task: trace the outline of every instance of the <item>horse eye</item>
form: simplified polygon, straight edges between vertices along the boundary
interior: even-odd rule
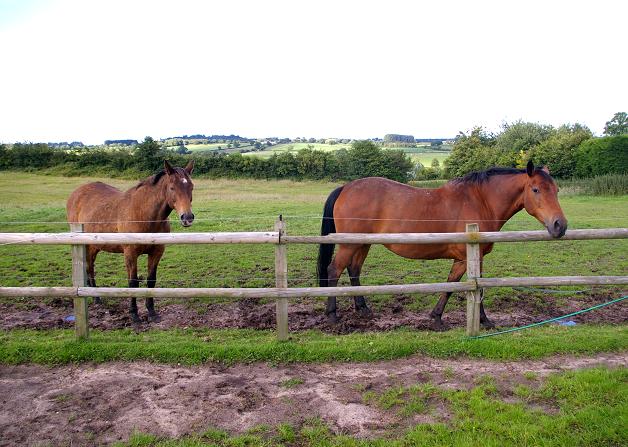
[[[534,193],[538,193],[539,191],[539,189],[535,187],[533,187],[532,190]]]

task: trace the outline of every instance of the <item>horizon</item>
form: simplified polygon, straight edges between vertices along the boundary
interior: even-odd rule
[[[311,5],[278,0],[261,3],[248,0],[213,3],[192,0],[175,4],[165,1],[0,0],[0,40],[12,43],[3,49],[0,77],[0,143],[80,141],[91,146],[108,139],[143,139],[147,134],[158,140],[174,135],[209,133],[238,134],[257,139],[279,134],[284,138],[381,138],[391,131],[427,139],[455,136],[479,126],[493,133],[505,123],[523,121],[556,126],[579,123],[601,136],[604,124],[628,105],[628,94],[614,74],[625,72],[623,20],[628,14],[628,3],[609,0],[595,2],[561,0],[549,3],[538,0],[517,4],[488,0],[472,3],[453,0],[428,5],[394,0],[386,3],[349,1],[343,2],[322,1]]]

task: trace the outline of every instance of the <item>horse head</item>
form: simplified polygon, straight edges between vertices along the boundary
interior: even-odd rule
[[[561,208],[558,199],[558,188],[546,167],[539,168],[535,168],[533,162],[529,161],[526,167],[527,177],[523,195],[524,207],[528,213],[534,217],[546,227],[550,235],[554,238],[559,238],[563,236],[567,229],[567,221]]]
[[[193,170],[194,164],[192,160],[188,162],[185,168],[179,168],[173,167],[166,159],[164,162],[164,168],[166,175],[166,199],[169,207],[175,210],[180,218],[181,224],[185,227],[191,226],[194,220],[194,215],[191,208],[193,184],[190,176]]]

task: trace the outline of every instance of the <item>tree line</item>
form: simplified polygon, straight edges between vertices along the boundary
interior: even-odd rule
[[[456,139],[450,156],[446,159],[441,173],[444,178],[459,177],[471,171],[482,170],[494,166],[516,167],[523,168],[530,159],[536,164],[548,166],[553,176],[557,178],[590,177],[606,174],[621,174],[628,173],[628,133],[611,135],[600,138],[594,138],[591,131],[585,126],[578,124],[564,125],[557,128],[547,125],[519,121],[511,124],[504,124],[501,133],[491,134],[478,126],[469,133],[460,133]],[[428,168],[424,175],[434,168]]]
[[[180,154],[167,149],[150,137],[146,137],[144,141],[132,148],[119,147],[113,148],[86,148],[73,151],[56,150],[43,143],[16,143],[11,147],[0,145],[0,169],[34,170],[51,169],[66,175],[115,174],[133,177],[154,173],[163,167],[163,160],[167,159],[177,166],[184,166],[191,158],[195,160],[195,174],[217,177],[273,179],[348,180],[370,176],[380,176],[403,182],[409,181],[413,165],[409,157],[401,151],[384,149],[371,141],[366,140],[353,142],[349,149],[327,152],[306,148],[295,153],[285,152],[275,154],[269,158],[245,156],[240,153],[224,154],[201,153],[195,154]]]

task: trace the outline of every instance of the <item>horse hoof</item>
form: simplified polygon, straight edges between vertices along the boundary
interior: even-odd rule
[[[161,318],[159,314],[155,313],[153,314],[149,314],[148,316],[148,320],[149,322],[158,323],[161,321]]]
[[[442,332],[446,330],[447,328],[442,322],[439,318],[438,320],[435,320],[432,322],[431,329],[437,332]]]
[[[367,318],[372,316],[373,314],[370,308],[366,307],[361,307],[363,308],[356,309],[360,316],[363,317]]]
[[[141,321],[141,320],[138,314],[133,314],[132,312],[131,317],[131,319],[133,323],[140,323]]]
[[[340,318],[334,313],[327,315],[327,321],[330,325],[334,325],[338,323],[340,320]]]
[[[495,323],[490,320],[486,319],[488,320],[483,321],[480,322],[483,328],[484,327],[486,329],[493,329],[496,327]]]

